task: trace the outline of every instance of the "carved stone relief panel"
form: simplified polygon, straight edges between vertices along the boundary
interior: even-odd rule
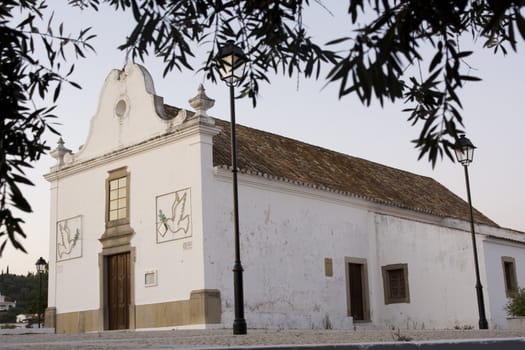
[[[190,237],[192,236],[191,223],[191,194],[190,187],[170,193],[161,195],[156,197],[156,213],[157,217],[156,224],[156,238],[158,243]]]
[[[62,220],[57,222],[56,237],[56,255],[57,261],[62,261],[82,257],[82,216],[77,216]]]

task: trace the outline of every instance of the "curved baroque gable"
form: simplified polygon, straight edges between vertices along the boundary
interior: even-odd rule
[[[164,110],[163,98],[156,95],[152,77],[144,67],[133,63],[129,63],[121,70],[113,69],[107,77],[102,88],[96,113],[92,118],[87,139],[83,147],[75,156],[76,161],[85,160],[127,147],[166,132],[170,125]]]

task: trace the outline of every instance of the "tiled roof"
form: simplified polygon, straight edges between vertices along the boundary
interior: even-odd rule
[[[387,205],[408,209],[438,216],[470,220],[468,204],[432,178],[418,175],[369,161],[311,145],[296,140],[239,125],[236,130],[238,166],[241,172],[264,175],[269,177],[344,194]],[[222,128],[222,132],[214,137],[213,152],[213,160],[214,166],[230,167],[230,123],[216,118],[216,124]],[[476,222],[498,227],[498,225],[476,210],[474,214]]]

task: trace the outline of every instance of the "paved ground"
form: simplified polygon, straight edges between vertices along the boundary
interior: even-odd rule
[[[231,330],[174,330],[170,331],[113,331],[100,333],[78,334],[69,335],[61,334],[6,334],[0,335],[0,349],[46,350],[85,349],[94,350],[123,349],[175,349],[233,347],[285,345],[316,345],[410,341],[415,342],[429,340],[436,341],[458,339],[525,338],[525,331],[517,331],[492,330],[482,331],[476,330],[402,331],[353,331],[311,330],[304,331],[294,330],[249,330],[247,335],[239,336],[233,336]]]

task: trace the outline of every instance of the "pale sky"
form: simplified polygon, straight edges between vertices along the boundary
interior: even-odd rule
[[[403,104],[364,107],[354,95],[338,100],[336,84],[322,89],[326,82],[301,79],[290,78],[278,76],[273,78],[271,85],[262,84],[257,108],[253,109],[249,100],[236,101],[238,123],[422,175],[432,177],[466,200],[465,182],[462,166],[447,159],[437,163],[435,170],[426,160],[417,161],[418,153],[409,141],[417,137],[420,129],[409,126]],[[525,126],[524,90],[525,74],[523,63],[525,45],[520,41],[518,53],[511,53],[505,57],[476,45],[476,51],[469,63],[478,70],[472,74],[482,77],[482,82],[468,84],[461,92],[464,120],[468,138],[477,146],[473,163],[469,166],[473,205],[501,226],[525,232],[525,140],[522,136]],[[123,42],[131,27],[129,16],[103,8],[101,12],[69,10],[53,1],[57,18],[64,18],[65,28],[70,30],[92,26],[98,36],[93,43],[97,52],[78,62],[73,80],[81,84],[82,90],[67,88],[63,90],[59,103],[59,129],[68,148],[77,151],[87,137],[89,122],[96,110],[101,87],[110,70],[123,68],[126,55],[115,48]],[[35,270],[35,261],[41,256],[48,260],[50,231],[55,226],[49,223],[49,185],[42,177],[54,163],[54,159],[46,155],[30,173],[36,187],[25,189],[25,194],[33,206],[34,213],[26,216],[24,228],[28,236],[23,243],[29,254],[16,251],[9,244],[0,261],[0,269],[5,270],[8,265],[11,273],[25,273]],[[164,97],[165,103],[179,107],[191,109],[187,101],[197,93],[198,84],[203,82],[203,73],[174,71],[162,79],[163,66],[161,60],[149,59],[144,64],[154,79],[157,94]],[[337,37],[351,34],[347,17],[341,16],[345,11],[346,2],[340,1],[330,7],[336,18],[318,7],[304,15],[304,23],[321,43]],[[228,90],[221,81],[217,85],[204,81],[207,95],[216,100],[216,104],[209,112],[212,116],[229,120]],[[54,149],[58,137],[50,134],[48,144]],[[197,63],[206,59],[203,54],[193,62]]]

